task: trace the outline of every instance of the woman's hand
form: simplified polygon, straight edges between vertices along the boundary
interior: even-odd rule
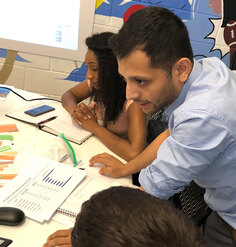
[[[75,108],[73,113],[72,116],[76,123],[77,123],[83,127],[85,129],[91,132],[92,134],[94,128],[98,123],[97,124],[97,119],[93,108],[84,104],[85,103],[81,103]]]

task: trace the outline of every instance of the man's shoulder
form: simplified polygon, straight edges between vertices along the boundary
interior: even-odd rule
[[[203,64],[206,63],[210,63],[214,64],[216,63],[220,65],[225,66],[227,67],[224,62],[217,57],[206,57],[198,60],[194,60]]]

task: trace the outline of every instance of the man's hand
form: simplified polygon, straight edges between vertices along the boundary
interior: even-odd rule
[[[112,177],[121,177],[125,175],[124,173],[125,167],[123,163],[111,155],[110,155],[106,153],[102,153],[94,156],[88,161],[90,162],[89,166],[93,166],[96,163],[101,163],[105,165],[105,167],[101,168],[98,172],[102,175],[108,175]]]
[[[97,122],[96,116],[93,108],[82,103],[75,107],[73,114],[72,115],[72,116],[75,121],[76,122],[80,125],[85,129],[93,133],[93,129],[95,125]]]
[[[71,233],[73,228],[72,228],[65,230],[61,230],[57,231],[48,237],[47,242],[42,246],[45,247],[54,247],[58,246],[67,247],[71,247]]]

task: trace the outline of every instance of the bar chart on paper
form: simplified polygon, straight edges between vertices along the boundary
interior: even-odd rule
[[[58,176],[55,177],[53,173],[55,170],[56,169],[52,169],[52,170],[47,173],[49,174],[45,174],[47,175],[41,180],[44,182],[49,184],[50,186],[50,184],[54,186],[61,187],[63,188],[72,178],[72,176],[62,178],[58,178]]]
[[[26,216],[40,222],[47,220],[49,220],[52,215],[60,205],[80,182],[85,178],[86,172],[64,164],[38,157],[30,161],[30,163],[23,172],[18,175],[8,186],[4,186],[1,190],[1,199],[4,204],[20,208],[25,212]]]

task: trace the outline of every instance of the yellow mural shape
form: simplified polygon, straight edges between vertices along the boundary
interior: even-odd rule
[[[95,8],[97,9],[103,2],[103,0],[96,0],[96,4]]]
[[[4,63],[0,71],[0,83],[3,84],[6,82],[10,75],[12,71],[15,60],[16,59],[17,51],[8,50],[6,58]]]

